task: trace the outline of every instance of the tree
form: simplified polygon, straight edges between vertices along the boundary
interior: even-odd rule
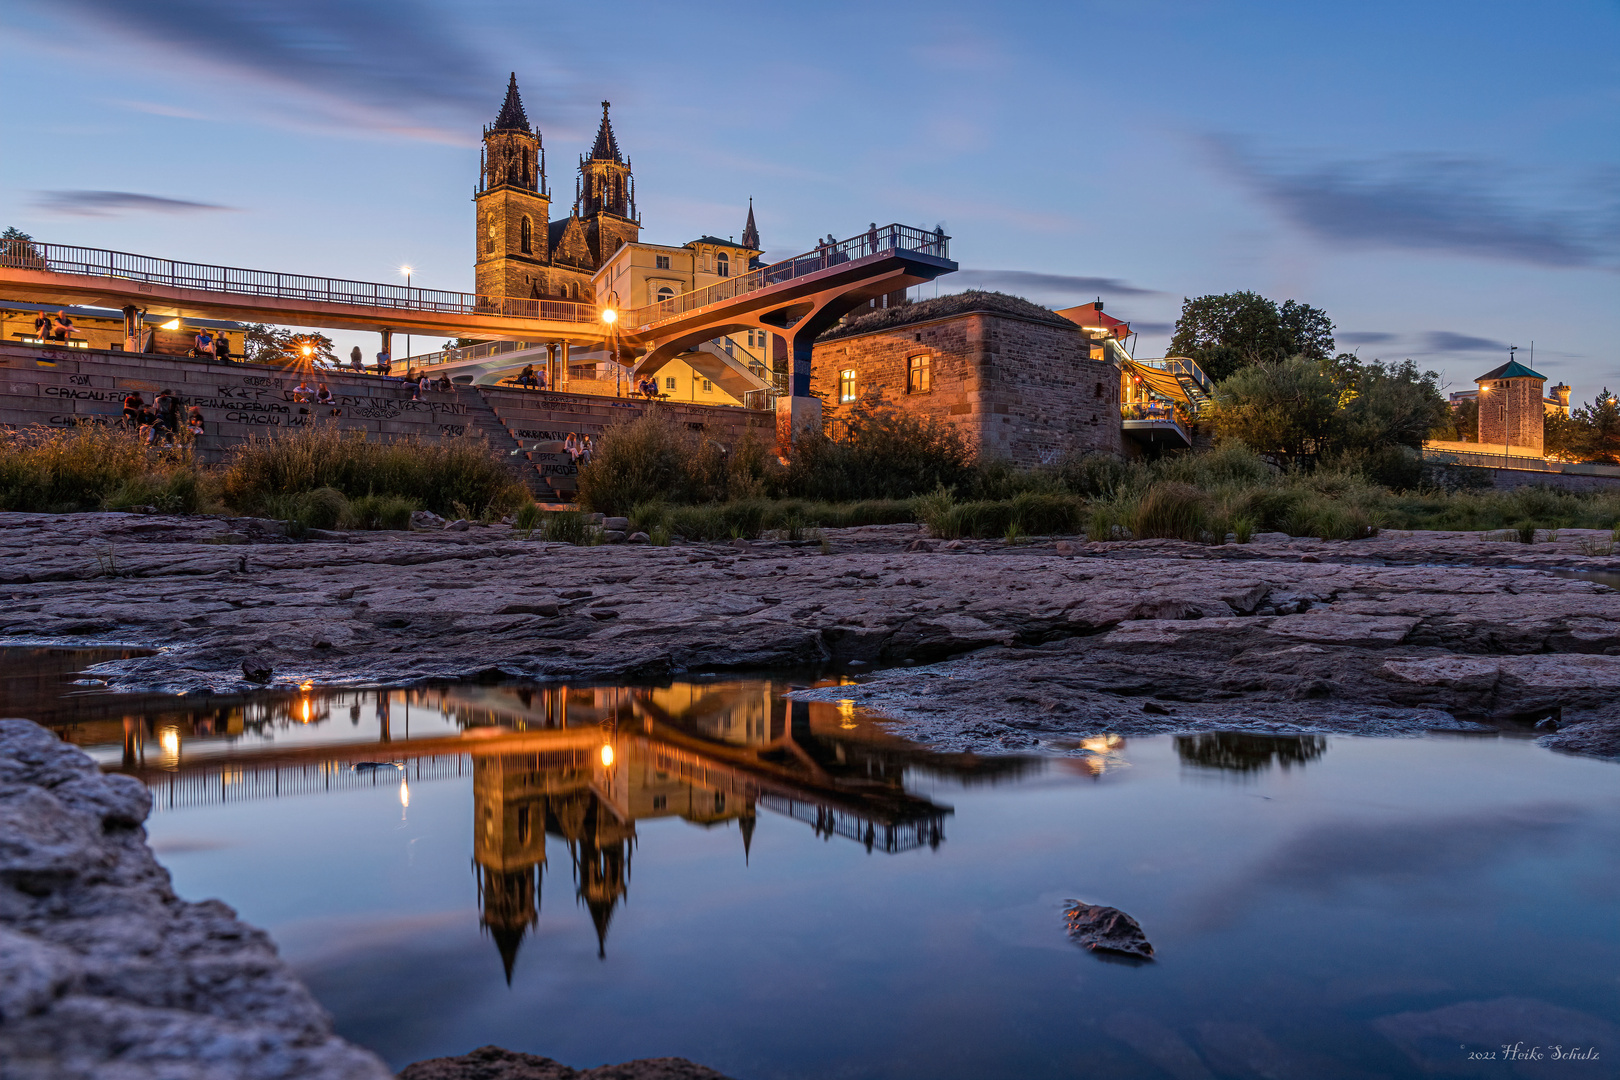
[[[288,359],[292,335],[283,329],[263,324],[246,323],[242,325],[244,358],[248,361],[262,363],[281,363]]]
[[[29,234],[18,229],[14,226],[8,226],[0,236],[0,256],[6,259],[8,265],[16,267],[44,267],[44,260],[42,254],[34,244],[34,238]]]
[[[287,340],[287,350],[297,362],[311,362],[335,366],[338,362],[332,339],[323,334],[310,332],[291,335]]]
[[[1319,363],[1301,355],[1283,360],[1250,364],[1230,375],[1216,386],[1213,402],[1213,415],[1218,438],[1239,440],[1280,465],[1296,464],[1324,453],[1330,448],[1339,407],[1340,388]]]
[[[464,337],[458,337],[445,341],[441,348],[446,351],[468,347],[482,343],[480,339],[475,339]]]
[[[1170,355],[1192,357],[1216,383],[1248,365],[1277,362],[1299,354],[1311,360],[1326,361],[1334,354],[1333,323],[1323,310],[1290,300],[1280,306],[1255,292],[1239,292],[1185,299],[1170,345]]]
[[[1544,446],[1546,455],[1573,461],[1595,463],[1620,464],[1620,404],[1606,387],[1591,403],[1573,409],[1569,417],[1549,413],[1544,422]]]
[[[1409,359],[1399,364],[1374,361],[1352,367],[1348,383],[1341,381],[1340,415],[1334,439],[1341,448],[1371,450],[1397,445],[1419,450],[1432,429],[1446,419],[1449,408],[1438,388],[1438,374],[1433,371],[1422,371]]]

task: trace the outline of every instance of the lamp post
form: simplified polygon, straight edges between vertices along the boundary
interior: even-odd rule
[[[411,279],[413,271],[413,267],[407,264],[400,267],[399,271],[407,277],[407,295],[406,300],[408,306],[410,302],[409,292],[411,287]],[[411,345],[410,345],[411,335],[407,331],[407,346],[406,353],[407,361],[410,356]]]
[[[616,345],[616,332],[617,312],[611,305],[602,309],[601,318],[608,330],[607,346],[610,360],[613,361],[617,396],[623,396],[620,384],[620,365],[618,361],[618,353]]]

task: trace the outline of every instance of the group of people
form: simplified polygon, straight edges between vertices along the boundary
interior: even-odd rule
[[[661,396],[656,377],[649,376],[638,381],[637,386],[637,393],[650,401],[656,399]]]
[[[310,388],[308,378],[302,380],[292,391],[293,402],[303,404],[312,404],[327,407],[331,416],[342,416],[341,409],[337,407],[337,399],[325,382],[318,383],[318,388]]]
[[[232,358],[229,338],[224,332],[214,335],[206,328],[201,328],[195,336],[193,354],[197,358],[217,359],[223,362],[231,362]]]
[[[137,431],[141,442],[147,445],[173,445],[179,436],[182,419],[179,398],[169,389],[162,389],[151,404],[146,403],[139,391],[130,390],[123,402],[123,422],[127,428]],[[187,410],[184,421],[190,436],[201,436],[204,432],[204,421],[201,407],[193,405]]]
[[[565,437],[563,450],[569,455],[572,463],[577,467],[589,464],[593,451],[593,445],[589,434],[579,435],[571,432]]]
[[[522,387],[527,387],[539,390],[547,389],[545,373],[536,369],[533,364],[527,364],[515,380],[515,385]]]
[[[37,314],[34,322],[35,334],[41,342],[49,340],[67,341],[75,331],[74,324],[63,310],[58,312],[54,318],[46,312],[42,311]]]

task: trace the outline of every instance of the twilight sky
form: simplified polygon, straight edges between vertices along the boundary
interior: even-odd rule
[[[1343,349],[1435,367],[1455,389],[1535,341],[1535,367],[1588,401],[1604,385],[1620,392],[1620,1],[1325,3],[1065,3],[565,4],[497,0],[5,0],[0,220],[43,239],[223,264],[387,281],[408,261],[420,286],[472,289],[472,198],[481,126],[494,120],[511,69],[546,145],[555,217],[569,211],[576,158],[587,149],[606,97],[621,147],[633,159],[646,240],[679,244],[701,234],[740,235],[750,196],[770,254],[791,255],[827,232],[850,236],[871,221],[945,225],[963,270],[940,287],[991,286],[1058,307],[1096,298],[1144,332],[1138,355],[1161,355],[1182,297],[1245,288],[1326,308]],[[341,346],[377,347],[369,335],[334,334]]]

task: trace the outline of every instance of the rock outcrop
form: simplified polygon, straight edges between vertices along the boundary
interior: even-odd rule
[[[1606,691],[1620,679],[1620,594],[1597,582],[1556,577],[1546,569],[1620,570],[1620,560],[1581,554],[1594,538],[1569,530],[1556,542],[1526,546],[1457,533],[1416,533],[1343,543],[1266,536],[1249,545],[1200,546],[1165,540],[1125,543],[953,541],[933,548],[913,525],[830,530],[831,554],[818,545],[767,540],[731,545],[577,547],[529,540],[509,527],[470,525],[465,532],[351,533],[346,544],[292,542],[259,520],[116,514],[0,515],[0,641],[119,642],[163,650],[97,668],[115,689],[250,691],[246,675],[284,683],[398,683],[441,678],[646,679],[712,671],[822,664],[877,673],[835,692],[903,722],[901,733],[942,750],[1064,752],[1086,735],[1229,730],[1393,734],[1505,724],[1565,751],[1620,757],[1620,707]]]
[[[334,1036],[327,1014],[281,961],[267,935],[239,921],[231,909],[216,901],[189,903],[178,899],[146,844],[142,825],[150,805],[145,787],[130,777],[104,776],[88,757],[27,720],[0,720],[0,1076],[15,1080],[384,1080],[392,1075],[379,1058]]]

